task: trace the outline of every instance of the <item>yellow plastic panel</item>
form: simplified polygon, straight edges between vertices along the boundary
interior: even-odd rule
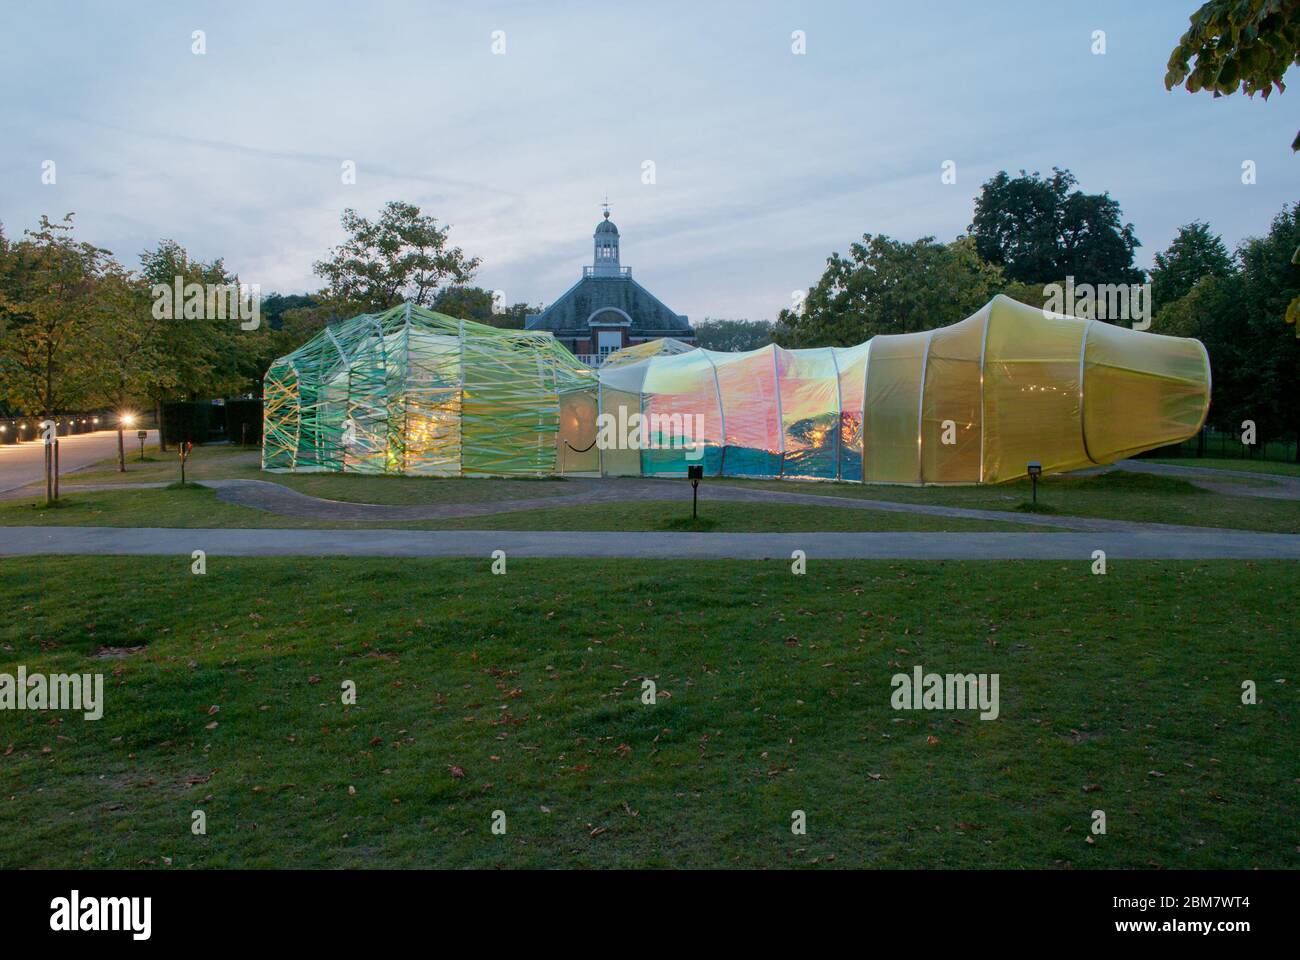
[[[1209,400],[1209,367],[1205,352],[1199,341],[1134,331],[1097,320],[1090,326],[1086,345],[1084,399],[1086,441],[1092,457],[1099,462],[1110,462],[1145,449],[1176,443],[1195,435],[1203,423]]]
[[[595,443],[597,436],[597,392],[595,386],[586,389],[571,391],[560,396],[560,421],[557,451],[558,473],[567,474],[599,471],[600,452]]]
[[[963,321],[934,331],[927,358],[923,413],[922,446],[922,480],[927,483],[975,483],[979,481],[981,432],[980,407],[980,356],[987,312],[981,311]]]
[[[1086,320],[1052,315],[999,295],[990,305],[984,373],[984,482],[1002,482],[1026,476],[1029,461],[1040,462],[1044,473],[1060,472],[1092,464],[1083,448],[1079,387],[1080,351]]]
[[[627,426],[636,422],[628,418],[641,413],[641,394],[602,386],[598,394],[601,418],[608,418],[608,422],[618,426],[612,433],[624,439],[631,431]],[[600,444],[598,461],[603,474],[609,476],[641,476],[641,452],[639,448],[625,445],[620,440],[613,445]]]
[[[929,332],[896,335],[878,335],[871,340],[866,381],[866,397],[864,439],[864,479],[869,482],[916,483],[919,479],[919,405],[922,368]]]

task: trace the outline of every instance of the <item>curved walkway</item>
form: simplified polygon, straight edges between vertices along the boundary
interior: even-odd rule
[[[1182,478],[1209,491],[1226,495],[1269,499],[1300,500],[1300,477],[1252,471],[1244,471],[1160,463],[1142,460],[1124,460],[1096,472],[1103,472],[1116,469]],[[1249,483],[1233,482],[1234,478],[1249,481]]]
[[[561,495],[480,502],[396,505],[372,504],[332,500],[308,495],[278,483],[251,479],[210,479],[199,481],[225,502],[301,519],[385,522],[462,518],[600,503],[676,500],[686,497],[688,488],[682,480],[635,478],[569,478],[575,492]],[[781,503],[818,506],[823,508],[865,510],[995,522],[1078,531],[1221,532],[1221,528],[1200,527],[945,506],[771,490],[705,482],[698,492],[703,502]],[[65,485],[64,492],[163,488],[168,483]]]

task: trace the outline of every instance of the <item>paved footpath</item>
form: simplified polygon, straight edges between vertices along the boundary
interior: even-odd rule
[[[1118,469],[1181,478],[1210,491],[1227,495],[1267,499],[1300,500],[1300,477],[1282,474],[1161,463],[1131,458],[1095,471],[1088,470],[1079,472],[1084,474]]]
[[[467,531],[114,528],[110,527],[0,527],[0,555],[14,556],[48,554],[121,555],[189,555],[198,548],[213,556],[261,556],[488,557],[496,549],[518,557],[789,559],[793,550],[804,550],[809,559],[921,559],[976,560],[1011,559],[1090,560],[1093,550],[1105,550],[1108,559],[1300,559],[1300,535],[1258,533],[1224,530],[1171,532],[1151,530],[1070,532],[982,533],[879,532],[857,533],[651,533],[536,531]]]
[[[103,430],[91,433],[59,437],[60,470],[61,484],[67,475],[117,456],[117,434],[115,430]],[[44,470],[44,443],[32,442],[0,446],[0,492],[19,489],[43,482]],[[124,452],[128,458],[137,453],[140,445],[133,428],[127,431],[124,438]],[[151,429],[145,442],[151,444],[157,444],[157,432]]]

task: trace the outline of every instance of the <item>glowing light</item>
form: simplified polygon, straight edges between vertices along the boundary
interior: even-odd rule
[[[135,417],[133,414],[123,413],[120,418],[122,426],[129,427],[135,424]]]

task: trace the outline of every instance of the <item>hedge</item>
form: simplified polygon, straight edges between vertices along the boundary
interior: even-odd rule
[[[208,442],[212,428],[212,406],[211,402],[202,401],[198,402],[167,402],[162,405],[162,434],[167,444],[174,444],[188,441],[197,444]]]
[[[227,438],[232,443],[239,444],[245,441],[251,446],[261,443],[263,413],[262,399],[243,399],[241,400],[228,400],[225,404],[225,425]],[[248,427],[245,438],[244,426]]]

